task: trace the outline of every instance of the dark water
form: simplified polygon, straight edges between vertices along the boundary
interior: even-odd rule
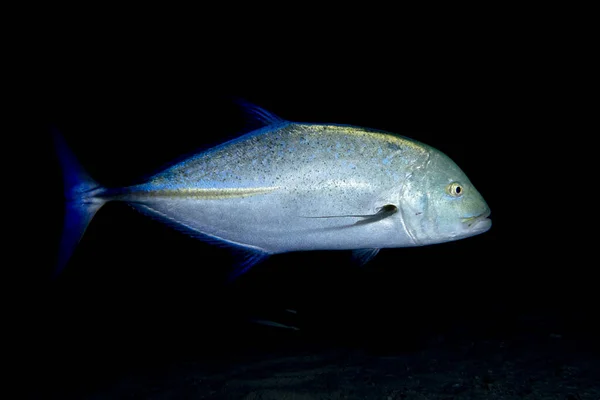
[[[189,238],[139,214],[124,204],[109,204],[96,215],[65,272],[55,282],[48,279],[59,236],[62,217],[60,175],[43,123],[37,128],[36,194],[44,193],[43,205],[33,217],[37,231],[20,257],[18,301],[14,305],[17,359],[13,363],[21,393],[34,398],[218,398],[273,399],[368,398],[401,399],[522,398],[599,399],[600,367],[592,264],[572,250],[576,237],[556,224],[564,215],[557,193],[555,166],[539,159],[539,142],[560,128],[560,119],[542,123],[551,101],[533,87],[524,89],[509,76],[485,80],[460,75],[463,79],[391,81],[386,85],[330,86],[325,79],[306,84],[291,79],[286,85],[254,85],[215,92],[241,96],[291,120],[346,123],[382,129],[412,137],[444,151],[460,165],[490,205],[494,226],[486,234],[453,243],[421,248],[384,250],[365,268],[356,268],[346,252],[294,253],[273,257],[230,286],[223,281],[234,259],[228,251]],[[180,155],[233,137],[243,122],[225,101],[196,83],[161,80],[152,84],[135,74],[115,74],[60,86],[60,93],[47,103],[42,121],[57,125],[92,176],[109,186],[127,184]],[[266,319],[297,327],[297,331],[252,324],[251,319]]]

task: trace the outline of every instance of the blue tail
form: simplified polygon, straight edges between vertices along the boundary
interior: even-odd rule
[[[55,273],[56,276],[63,270],[93,217],[107,199],[101,197],[105,189],[89,177],[68,147],[63,136],[54,128],[52,132],[56,150],[62,171],[64,185],[65,207],[65,216],[63,230]]]

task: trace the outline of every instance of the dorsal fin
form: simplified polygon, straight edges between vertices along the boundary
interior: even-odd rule
[[[233,101],[239,106],[242,111],[247,124],[249,128],[255,129],[267,126],[276,125],[287,122],[287,121],[272,113],[252,103],[240,98],[235,98]]]
[[[154,171],[139,178],[137,182],[148,182],[168,172],[172,168],[185,161],[200,154],[225,146],[251,132],[264,128],[291,123],[290,122],[262,108],[239,97],[231,96],[225,96],[229,108],[228,118],[238,119],[235,123],[244,122],[228,134],[224,134],[219,138],[218,142],[208,142],[203,146],[180,156],[166,163]]]

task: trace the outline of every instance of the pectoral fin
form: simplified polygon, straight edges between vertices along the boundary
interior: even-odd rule
[[[375,214],[355,215],[357,214],[347,215],[328,216],[324,216],[304,217],[307,218],[362,218],[362,220],[356,222],[355,225],[361,225],[376,222],[386,218],[396,213],[398,209],[395,205],[390,204],[380,207]]]
[[[388,204],[388,205],[383,206],[379,209],[377,213],[369,216],[362,216],[364,219],[355,223],[355,225],[361,225],[376,222],[384,219],[394,214],[399,210],[395,205]]]

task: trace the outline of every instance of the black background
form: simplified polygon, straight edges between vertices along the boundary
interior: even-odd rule
[[[353,346],[384,353],[418,347],[430,336],[456,331],[472,335],[496,335],[509,330],[540,329],[583,338],[596,336],[593,266],[579,249],[581,213],[567,204],[577,191],[563,173],[579,169],[566,145],[583,137],[574,122],[581,111],[567,71],[544,49],[519,40],[506,42],[492,34],[469,42],[434,40],[431,47],[412,48],[410,40],[396,41],[365,51],[354,48],[352,41],[334,40],[323,53],[301,45],[274,54],[262,46],[247,53],[223,43],[218,51],[208,53],[200,41],[196,46],[159,43],[158,36],[142,42],[129,38],[103,47],[101,38],[91,40],[86,46],[51,50],[45,56],[47,66],[35,93],[38,119],[25,137],[37,146],[26,165],[31,166],[26,203],[30,200],[25,251],[20,251],[18,300],[13,308],[23,331],[18,349],[37,361],[21,366],[41,379],[41,387],[56,390],[66,385],[90,388],[136,370],[187,360],[209,360],[295,348]],[[57,280],[50,279],[62,224],[62,181],[47,128],[57,126],[92,177],[109,187],[130,184],[179,156],[234,138],[244,124],[228,96],[244,98],[284,118],[296,121],[344,123],[386,130],[425,142],[448,154],[468,175],[492,209],[493,227],[488,233],[456,242],[419,248],[385,249],[365,268],[353,266],[348,252],[294,253],[274,256],[230,285],[224,279],[234,260],[228,250],[194,240],[140,214],[124,204],[111,203],[99,210],[66,269]],[[302,333],[264,328],[248,322],[256,317],[299,325]],[[542,315],[541,323],[520,327],[523,317]],[[299,311],[295,317],[284,312],[289,308]]]

